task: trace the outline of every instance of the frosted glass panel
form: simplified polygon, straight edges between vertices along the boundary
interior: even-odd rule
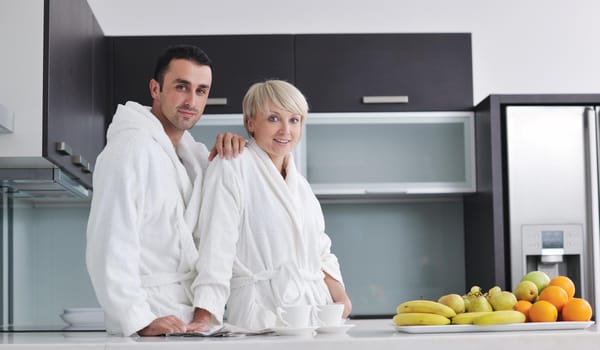
[[[85,261],[86,229],[90,206],[70,207],[31,207],[28,202],[15,201],[14,207],[13,270],[14,285],[12,286],[14,295],[14,324],[20,326],[28,325],[59,326],[67,326],[59,316],[64,308],[99,307],[87,271]]]
[[[206,145],[206,147],[210,150],[214,144],[217,135],[221,133],[229,132],[241,135],[242,136],[248,138],[247,133],[243,125],[241,115],[237,123],[231,123],[223,125],[216,124],[218,117],[211,116],[213,119],[206,118],[211,122],[205,122],[201,119],[199,123],[196,126],[189,130],[196,140]],[[202,118],[208,117],[206,116]]]
[[[460,123],[447,123],[445,124],[386,124],[364,125],[307,125],[306,139],[307,149],[307,164],[308,178],[311,183],[404,182],[465,182],[464,124]]]
[[[474,160],[474,142],[473,115],[469,112],[405,112],[401,113],[318,113],[308,117],[305,133],[305,141],[302,145],[305,157],[307,178],[317,195],[400,193],[422,194],[427,193],[466,193],[475,191]]]
[[[353,302],[353,315],[389,315],[394,313],[397,305],[402,301],[422,298],[435,299],[446,293],[465,293],[464,241],[462,199],[431,202],[381,204],[323,204],[327,232],[332,240],[332,251],[338,256],[347,290]]]

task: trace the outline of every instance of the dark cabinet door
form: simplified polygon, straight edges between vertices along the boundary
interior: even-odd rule
[[[307,95],[312,112],[410,111],[457,110],[471,110],[473,105],[471,42],[471,34],[320,34],[318,35],[297,35],[295,40],[296,60],[296,85]],[[392,99],[391,103],[385,101]]]
[[[181,36],[137,37],[112,37],[114,56],[113,66],[114,72],[114,105],[131,100],[147,105],[152,103],[148,85],[154,71],[156,59],[167,46],[178,44],[193,44],[202,48],[213,61],[213,79],[210,95],[210,99],[219,99],[224,104],[208,105],[204,114],[242,113],[241,105],[244,94],[252,83],[271,78],[281,79],[293,82],[294,67],[293,48],[293,35],[224,35],[220,36]]]
[[[106,40],[87,2],[71,0],[67,1],[45,1],[45,13],[44,94],[44,127],[43,156],[64,170],[87,187],[91,188],[93,163],[104,144],[104,121],[106,113],[106,78],[107,71]],[[63,143],[72,154],[65,154],[56,150],[56,143]],[[84,165],[89,164],[89,168]]]
[[[86,120],[85,130],[92,131],[88,144],[87,152],[91,155],[90,162],[95,163],[95,159],[103,148],[106,142],[105,134],[106,124],[110,109],[109,92],[108,88],[110,80],[108,65],[109,60],[108,41],[97,21],[93,20],[92,53],[92,80],[90,85],[92,96],[92,108],[91,112]]]

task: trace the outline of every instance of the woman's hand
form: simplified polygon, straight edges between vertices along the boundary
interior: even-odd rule
[[[342,284],[338,281],[325,272],[324,271],[325,277],[324,281],[327,286],[332,297],[333,303],[339,303],[344,304],[344,311],[342,316],[344,319],[348,317],[352,310],[352,304],[350,299],[346,293],[344,288]]]
[[[228,132],[217,135],[215,143],[209,154],[209,161],[213,160],[218,154],[222,158],[229,159],[237,157],[238,155],[242,153],[245,147],[246,141],[242,136]]]

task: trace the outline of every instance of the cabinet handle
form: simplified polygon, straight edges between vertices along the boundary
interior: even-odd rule
[[[92,169],[91,164],[88,163],[86,164],[82,167],[82,171],[85,173],[92,173]]]
[[[363,96],[362,99],[362,103],[365,104],[383,104],[402,103],[406,103],[410,102],[408,96]]]
[[[84,168],[89,168],[89,162],[86,160],[80,155],[75,155],[71,157],[71,160],[74,165]]]
[[[408,194],[408,191],[404,190],[383,189],[365,189],[364,193],[367,194],[392,194],[390,193],[397,194]]]
[[[55,145],[55,150],[59,153],[65,155],[72,155],[72,149],[70,145],[69,145],[65,142],[56,142]]]
[[[207,101],[207,105],[227,105],[227,98],[208,98]]]

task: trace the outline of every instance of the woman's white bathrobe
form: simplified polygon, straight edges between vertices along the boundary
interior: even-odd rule
[[[211,322],[221,324],[226,302],[228,323],[248,329],[257,330],[281,325],[276,317],[276,307],[282,305],[307,304],[315,305],[331,302],[331,297],[324,280],[323,270],[342,283],[342,278],[337,258],[330,251],[331,242],[324,230],[324,221],[321,208],[308,183],[296,169],[291,155],[288,161],[286,180],[282,177],[268,156],[255,142],[251,140],[246,151],[234,160],[213,160],[205,175],[200,220],[199,260],[196,266],[198,273],[193,285],[195,306],[206,309],[216,317]]]
[[[195,275],[194,264],[198,257],[193,235],[197,227],[203,169],[208,165],[208,151],[204,145],[196,142],[186,131],[176,149],[166,134],[161,124],[148,108],[129,101],[125,106],[119,105],[107,134],[107,145],[97,159],[93,180],[94,190],[87,232],[87,244],[86,259],[88,270],[98,300],[105,312],[107,331],[112,334],[131,335],[159,317],[173,314],[186,322],[190,321],[193,315],[191,284]]]

